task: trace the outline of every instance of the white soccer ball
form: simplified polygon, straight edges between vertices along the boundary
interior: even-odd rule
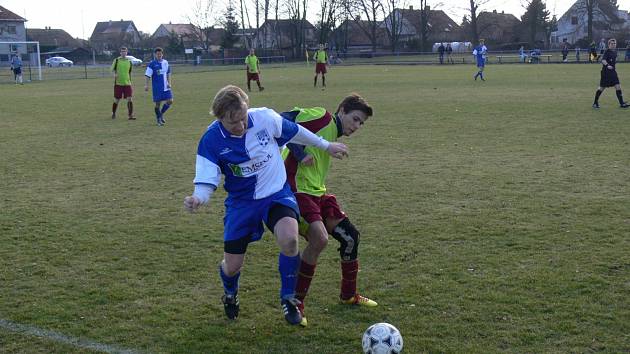
[[[403,347],[403,341],[402,336],[398,329],[392,325],[387,323],[376,323],[368,328],[364,333],[362,340],[362,345],[364,353],[369,354],[396,354],[401,352]]]

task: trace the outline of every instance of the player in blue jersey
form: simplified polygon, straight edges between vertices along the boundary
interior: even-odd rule
[[[145,84],[144,88],[146,92],[148,89],[149,79],[152,83],[152,94],[155,105],[154,109],[158,126],[163,126],[165,122],[164,117],[164,113],[169,109],[173,102],[173,97],[171,89],[171,70],[167,60],[163,58],[163,52],[162,48],[158,47],[154,50],[155,58],[147,66],[145,74]],[[161,108],[160,107],[161,102],[165,102]]]
[[[475,58],[478,70],[478,71],[474,76],[475,81],[479,76],[483,82],[485,80],[483,74],[484,69],[486,60],[487,52],[487,48],[484,43],[484,39],[480,39],[478,46],[474,48],[473,53],[472,53]]]
[[[263,223],[272,231],[280,248],[279,269],[281,280],[280,299],[285,318],[291,324],[301,324],[302,317],[298,309],[299,301],[295,296],[296,275],[300,262],[298,243],[298,224],[299,212],[296,200],[288,184],[283,160],[279,148],[289,142],[316,147],[327,151],[332,157],[341,158],[347,154],[346,145],[328,142],[267,108],[248,108],[248,97],[244,91],[235,86],[230,85],[223,88],[216,94],[212,106],[212,113],[217,119],[208,128],[199,142],[196,160],[196,175],[193,182],[195,186],[193,194],[184,198],[184,208],[193,211],[206,204],[224,175],[224,187],[226,191],[224,226],[224,257],[219,267],[219,273],[222,280],[225,294],[221,297],[228,319],[237,319],[239,311],[239,277],[248,244],[261,238],[264,231]]]

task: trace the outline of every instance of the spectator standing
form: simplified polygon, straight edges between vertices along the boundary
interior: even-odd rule
[[[567,57],[569,52],[569,46],[566,38],[564,38],[562,44],[562,60],[563,62],[567,62],[568,61]]]
[[[455,64],[452,56],[453,49],[450,43],[447,43],[446,49],[447,57],[447,63]]]
[[[579,46],[576,46],[575,50],[576,62],[580,62],[580,50]]]
[[[524,46],[521,46],[519,49],[519,57],[521,62],[524,63],[526,62],[527,54],[525,52]]]
[[[595,42],[596,41],[592,41],[589,48],[589,63],[592,63],[597,61],[597,46]]]

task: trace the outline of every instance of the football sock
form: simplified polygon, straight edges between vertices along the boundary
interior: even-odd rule
[[[623,98],[622,91],[620,90],[616,90],[616,95],[621,106],[624,103]]]
[[[225,293],[228,295],[234,295],[238,291],[239,283],[240,272],[231,277],[225,274],[222,268],[221,264],[219,264],[219,270],[220,276],[222,280]]]
[[[161,112],[162,114],[166,112],[170,107],[171,105],[167,103],[165,103],[162,107]]]
[[[156,117],[157,118],[159,118],[160,113],[160,109],[159,106],[157,107],[155,107],[154,110]]]
[[[248,79],[247,85],[248,91],[251,91],[251,85],[249,80]]]
[[[303,301],[307,294],[315,271],[316,265],[309,264],[302,260],[300,266],[297,278],[297,281],[295,289],[296,297],[301,301]]]
[[[326,76],[322,76],[322,84],[324,88],[326,86],[325,77]]]
[[[115,114],[117,109],[118,103],[114,102],[112,105],[112,113]]]
[[[280,253],[279,256],[279,271],[281,279],[281,284],[280,297],[283,299],[289,299],[295,295],[295,289],[297,277],[296,277],[298,269],[300,262],[300,258],[299,254],[295,256],[290,257]]]
[[[134,115],[133,114],[133,102],[129,101],[127,102],[128,114],[130,116]]]
[[[316,87],[317,83],[317,76],[315,76],[314,81],[314,87]]]
[[[481,79],[484,79],[483,74],[483,73],[481,70],[479,73]]]
[[[598,89],[595,94],[594,104],[598,104],[599,97],[600,97],[602,93],[603,92]]]
[[[341,299],[346,300],[352,297],[356,294],[356,287],[358,268],[358,260],[344,261],[342,259],[341,264],[342,273],[341,288],[341,293],[340,295]]]
[[[259,89],[261,88],[261,85],[259,80],[256,81],[256,82]]]

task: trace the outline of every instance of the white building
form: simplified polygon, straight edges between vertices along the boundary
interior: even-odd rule
[[[556,46],[565,39],[572,44],[588,36],[588,20],[587,9],[585,0],[578,0],[558,19],[557,30],[551,33],[550,43]],[[594,0],[593,13],[593,23],[592,27],[593,33],[593,40],[598,43],[600,38],[608,38],[613,36],[619,32],[630,28],[628,19],[630,17],[627,11],[622,11],[617,9],[606,0]]]

